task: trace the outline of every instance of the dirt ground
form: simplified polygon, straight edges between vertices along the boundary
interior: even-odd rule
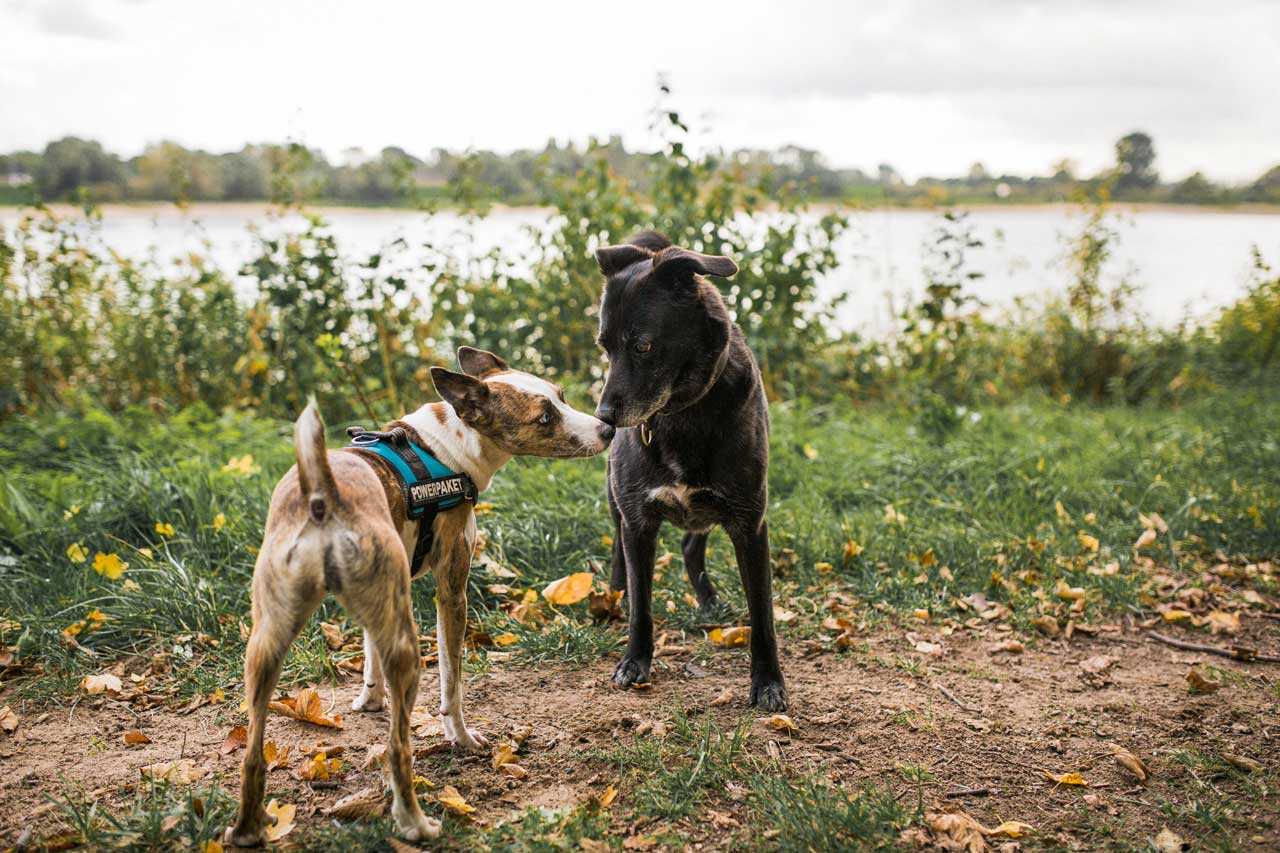
[[[1231,660],[1167,647],[1127,624],[1092,636],[1030,640],[1022,652],[992,651],[1011,636],[990,629],[944,636],[934,626],[907,624],[877,627],[849,652],[784,638],[782,651],[795,729],[789,736],[767,728],[763,717],[751,723],[747,752],[761,762],[780,761],[788,772],[813,773],[856,790],[863,782],[888,783],[914,802],[915,790],[898,768],[913,765],[926,768],[925,808],[960,807],[988,827],[1014,819],[1034,826],[1027,848],[1099,849],[1101,835],[1142,848],[1167,824],[1194,841],[1196,824],[1169,812],[1169,805],[1211,800],[1227,809],[1232,844],[1240,849],[1280,849],[1280,809],[1272,786],[1280,757],[1280,664]],[[744,716],[748,677],[745,653],[691,641],[658,660],[650,689],[619,692],[609,686],[612,658],[580,668],[521,668],[500,666],[468,680],[466,706],[471,724],[498,738],[524,726],[533,727],[519,759],[529,776],[517,781],[494,771],[488,755],[462,756],[438,747],[439,735],[414,738],[421,748],[415,769],[437,786],[455,785],[482,824],[496,822],[517,808],[576,804],[614,783],[613,828],[624,836],[649,830],[626,802],[635,780],[590,752],[654,735],[648,723],[667,721],[677,707],[692,715],[711,714],[728,731]],[[232,702],[183,714],[162,707],[140,712],[123,702],[85,698],[31,715],[0,746],[0,843],[11,844],[22,829],[34,826],[36,837],[59,829],[59,818],[44,796],[63,793],[66,779],[119,805],[132,799],[141,766],[190,758],[236,790],[240,753],[219,751],[231,727],[243,720]],[[315,813],[345,794],[377,783],[377,769],[359,770],[369,746],[383,742],[388,715],[350,712],[359,681],[354,676],[334,690],[322,686],[320,695],[346,722],[342,730],[325,729],[272,715],[267,738],[300,752],[322,741],[343,746],[350,771],[337,782],[315,788],[281,770],[268,774],[268,794],[297,803],[299,824],[328,820]],[[715,819],[682,820],[668,828],[683,834],[695,849],[741,849],[762,839],[744,804],[730,796],[715,804]],[[1248,617],[1238,642],[1280,653],[1280,621]],[[1217,775],[1186,756],[1244,757],[1262,764]],[[1145,761],[1152,777],[1142,785],[1112,758],[1116,745]],[[1223,684],[1215,693],[1192,694],[1185,676],[1196,665]],[[418,705],[433,710],[438,691],[436,671],[424,671]],[[1055,783],[1046,774],[1079,773],[1088,786]],[[152,743],[126,747],[123,732],[144,732]],[[1182,632],[1179,638],[1225,645],[1202,633]],[[729,688],[733,701],[712,705]]]

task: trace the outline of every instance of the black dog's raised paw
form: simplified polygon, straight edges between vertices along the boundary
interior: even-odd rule
[[[750,692],[750,704],[763,711],[775,713],[785,711],[787,707],[787,698],[785,688],[781,680],[753,683]]]
[[[626,689],[635,684],[644,684],[650,681],[650,662],[624,657],[619,663],[613,676],[613,685],[620,689]]]

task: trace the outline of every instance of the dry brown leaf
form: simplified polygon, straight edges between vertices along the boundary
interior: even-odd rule
[[[580,601],[587,597],[591,591],[595,576],[588,572],[580,572],[556,580],[547,585],[542,591],[542,595],[551,605],[571,605]]]
[[[327,781],[339,773],[342,763],[340,759],[330,757],[327,753],[322,751],[315,754],[310,760],[299,767],[295,774],[296,778],[309,781]]]
[[[499,744],[493,749],[492,762],[492,768],[497,769],[506,764],[513,763],[517,760],[515,753],[516,751],[513,745],[509,743],[504,742]]]
[[[984,827],[963,811],[927,813],[925,817],[926,824],[942,849],[964,853],[985,853],[989,848],[986,842]]]
[[[386,803],[383,793],[379,790],[374,788],[366,788],[341,798],[323,811],[324,815],[346,820],[367,819],[381,816],[385,813]]]
[[[1206,614],[1204,622],[1209,626],[1211,634],[1226,634],[1233,635],[1239,633],[1241,626],[1239,613],[1215,610]]]
[[[11,733],[15,731],[19,725],[20,719],[18,715],[9,705],[5,705],[0,710],[0,731],[7,733]]]
[[[944,653],[943,645],[926,641],[917,641],[914,646],[914,650],[921,654],[938,657]]]
[[[274,741],[269,741],[264,744],[263,750],[264,758],[268,771],[287,768],[289,763],[289,758],[291,747],[278,748]]]
[[[1129,751],[1118,746],[1114,746],[1113,758],[1118,765],[1129,772],[1140,782],[1145,783],[1150,777],[1150,771],[1142,760]]]
[[[1105,655],[1095,655],[1082,662],[1080,666],[1086,673],[1094,675],[1100,675],[1105,673],[1111,669],[1118,662],[1115,658]]]
[[[82,679],[81,688],[89,695],[97,695],[105,692],[114,693],[121,692],[123,685],[121,679],[110,672],[97,675],[87,675]]]
[[[320,627],[327,647],[332,651],[340,651],[344,643],[343,633],[338,625],[326,622],[321,622]]]
[[[208,769],[196,765],[192,759],[182,759],[176,762],[163,762],[141,767],[139,771],[142,776],[157,781],[166,781],[176,785],[188,785],[198,781],[208,774]]]
[[[1060,633],[1060,627],[1058,621],[1055,617],[1048,615],[1043,615],[1032,620],[1031,624],[1042,634],[1049,637],[1057,637]]]
[[[1153,544],[1156,540],[1158,535],[1156,530],[1152,528],[1145,528],[1143,532],[1135,542],[1133,547],[1135,551],[1139,551]]]
[[[246,727],[242,726],[236,726],[231,729],[221,745],[219,750],[222,755],[227,755],[238,750],[246,747],[248,742],[248,732]]]
[[[1197,667],[1193,667],[1186,673],[1186,679],[1192,693],[1209,694],[1216,692],[1223,686],[1222,682],[1208,678]]]
[[[765,720],[765,726],[770,729],[776,731],[781,731],[789,733],[793,733],[799,729],[792,719],[788,716],[784,714],[775,714]]]
[[[272,799],[266,807],[267,814],[275,818],[275,823],[267,827],[264,832],[265,841],[275,842],[289,833],[294,827],[294,822],[297,806],[292,804],[280,804],[276,799]]]
[[[527,777],[528,771],[520,765],[515,763],[509,763],[499,766],[499,772],[513,779],[523,779]]]
[[[1025,649],[1024,644],[1020,641],[1012,639],[990,645],[988,650],[992,653],[997,653],[1004,652],[1018,654],[1022,653]]]
[[[1060,578],[1055,589],[1055,593],[1059,598],[1076,601],[1083,600],[1086,596],[1086,592],[1083,588],[1070,586],[1065,579]]]
[[[329,716],[325,713],[320,696],[315,689],[308,687],[300,689],[292,696],[270,702],[270,709],[287,717],[320,726],[343,729],[342,717],[338,715]]]
[[[723,706],[728,704],[733,701],[734,693],[733,688],[725,688],[721,693],[711,700],[710,704],[713,706]]]
[[[129,745],[146,744],[153,742],[148,736],[139,731],[127,731],[123,736],[124,742]]]
[[[1019,821],[1005,821],[996,827],[987,831],[987,835],[998,836],[1003,836],[1015,839],[1020,838],[1033,832],[1034,828],[1030,825]]]
[[[1251,773],[1254,772],[1260,772],[1263,768],[1262,764],[1254,759],[1230,753],[1222,753],[1222,758],[1228,763],[1240,770]]]

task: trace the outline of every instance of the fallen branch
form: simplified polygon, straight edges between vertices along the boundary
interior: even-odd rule
[[[1255,650],[1241,646],[1234,646],[1230,648],[1225,648],[1180,640],[1152,631],[1148,635],[1162,643],[1182,650],[1200,652],[1242,661],[1253,661],[1275,663],[1280,663],[1280,656],[1275,655],[1259,654]]]
[[[947,688],[939,683],[935,683],[935,686],[943,695],[962,709],[970,713],[979,714],[985,713],[983,709],[967,705],[961,701],[958,697]]]
[[[991,788],[983,787],[985,788],[963,789],[947,792],[944,795],[945,798],[978,797],[991,795],[993,792]]]

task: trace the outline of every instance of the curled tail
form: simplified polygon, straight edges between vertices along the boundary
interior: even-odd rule
[[[324,425],[313,396],[295,424],[294,439],[300,489],[307,503],[311,520],[317,523],[323,523],[337,503],[337,487],[327,457]]]

